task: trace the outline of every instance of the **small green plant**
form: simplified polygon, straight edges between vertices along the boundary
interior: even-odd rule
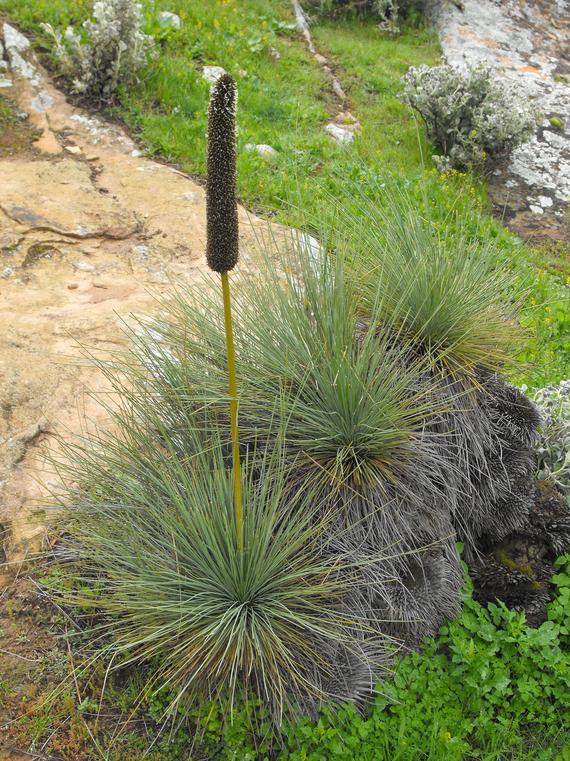
[[[426,644],[422,653],[403,658],[396,667],[394,679],[378,685],[378,695],[369,716],[362,716],[349,707],[339,712],[324,713],[317,724],[305,722],[290,729],[289,750],[281,757],[294,761],[373,759],[377,761],[464,761],[471,758],[490,759],[516,758],[560,761],[570,749],[566,740],[570,725],[570,672],[567,603],[568,573],[561,572],[554,580],[557,590],[556,600],[550,607],[549,620],[536,629],[526,626],[523,615],[509,610],[500,604],[483,608],[469,599],[461,617],[442,628],[439,640]]]
[[[559,117],[553,116],[554,117],[550,117],[548,121],[553,128],[560,131],[564,131],[565,127],[565,124],[563,119]]]
[[[0,97],[0,125],[4,127],[11,126],[15,124],[17,120],[15,115],[13,109],[8,101],[2,97]]]
[[[526,99],[513,92],[513,88],[500,82],[490,67],[484,65],[472,66],[464,72],[450,65],[411,67],[403,79],[404,90],[400,97],[420,115],[426,126],[429,137],[443,156],[438,159],[438,166],[442,169],[457,168],[488,169],[498,162],[507,158],[516,147],[530,139],[538,127],[538,114],[536,108]]]

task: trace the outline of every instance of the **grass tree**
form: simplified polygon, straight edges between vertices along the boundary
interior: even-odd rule
[[[509,271],[499,265],[492,244],[467,234],[451,239],[417,214],[402,196],[361,203],[330,204],[322,215],[319,249],[304,235],[265,240],[256,276],[243,277],[230,305],[229,272],[238,260],[238,234],[235,189],[235,82],[227,75],[216,82],[210,105],[207,203],[209,272],[190,286],[181,285],[163,306],[161,319],[142,323],[133,335],[131,352],[106,371],[117,393],[113,435],[68,449],[69,474],[81,487],[72,491],[63,544],[76,566],[80,591],[63,589],[63,599],[71,605],[94,608],[101,614],[90,638],[95,656],[116,665],[149,663],[149,689],[173,688],[173,709],[188,694],[233,698],[238,689],[264,697],[278,720],[287,706],[312,710],[322,699],[359,699],[369,692],[392,647],[392,636],[413,646],[459,610],[462,567],[454,544],[456,529],[474,547],[520,521],[527,504],[536,411],[499,376],[517,332]],[[239,439],[237,423],[237,388],[240,392]]]
[[[370,578],[377,598],[389,599],[385,587],[393,583],[393,557],[400,551],[381,530],[363,551],[359,543],[368,531],[360,526],[354,532],[347,514],[339,521],[338,505],[324,485],[333,475],[338,483],[354,477],[354,465],[362,465],[365,481],[370,480],[367,463],[347,444],[331,459],[332,448],[324,443],[338,425],[352,425],[375,451],[419,452],[420,419],[425,402],[421,393],[408,390],[396,355],[385,360],[394,388],[383,388],[370,347],[357,362],[361,339],[355,337],[354,312],[330,269],[323,270],[324,280],[297,267],[289,282],[297,298],[280,284],[280,275],[267,262],[264,299],[256,287],[240,288],[236,296],[238,364],[235,355],[228,275],[239,255],[235,184],[235,82],[224,75],[215,85],[210,106],[208,171],[208,265],[222,280],[221,291],[215,275],[205,275],[185,302],[175,299],[170,311],[178,324],[160,323],[133,336],[133,352],[101,365],[116,393],[108,407],[113,432],[64,446],[65,464],[58,465],[63,482],[71,485],[61,496],[63,533],[58,547],[73,569],[65,582],[52,590],[66,606],[95,614],[86,629],[90,661],[105,661],[110,669],[144,663],[148,691],[170,690],[174,712],[188,696],[225,699],[232,705],[237,692],[263,698],[277,722],[286,710],[312,710],[324,700],[360,700],[368,695],[395,646],[370,614]],[[324,300],[314,339],[305,304],[313,291]],[[344,361],[341,348],[348,325],[344,316],[335,327],[334,312],[349,308],[352,366]],[[244,469],[242,474],[237,424],[237,383],[242,387]],[[364,411],[376,416],[371,424],[357,408],[369,381],[380,408],[368,404]],[[329,422],[328,403],[336,404],[341,417]],[[280,365],[291,374],[286,378],[275,374]],[[330,398],[319,407],[319,389]]]
[[[438,226],[431,220],[427,198],[423,214],[418,214],[417,205],[393,183],[368,188],[366,195],[356,192],[328,206],[333,209],[325,223],[329,246],[348,257],[360,299],[362,320],[379,312],[397,339],[412,341],[418,354],[427,358],[431,373],[447,401],[447,412],[437,421],[436,428],[447,439],[447,452],[457,465],[454,492],[459,495],[454,520],[461,537],[472,550],[481,541],[499,539],[524,521],[533,501],[534,443],[538,422],[536,410],[525,396],[503,380],[501,373],[508,369],[521,336],[517,313],[520,293],[514,272],[501,259],[495,240],[483,231],[474,231],[456,220],[451,224]]]
[[[342,259],[312,254],[304,239],[293,236],[279,252],[265,258],[257,275],[244,282],[235,296],[237,373],[240,390],[240,433],[242,445],[254,453],[257,443],[271,441],[278,429],[285,429],[285,456],[290,465],[286,483],[290,494],[313,494],[315,502],[333,511],[332,529],[341,539],[345,551],[366,568],[370,614],[378,631],[385,631],[384,620],[400,620],[403,631],[412,617],[415,623],[408,631],[431,633],[458,608],[462,573],[453,540],[450,503],[454,500],[455,466],[447,454],[445,438],[435,429],[446,413],[447,399],[440,394],[425,359],[415,354],[413,342],[396,342],[380,320],[365,324],[359,317],[360,299],[356,288],[346,277]],[[136,347],[140,364],[149,369],[149,385],[160,398],[163,421],[173,437],[181,437],[196,409],[208,408],[214,418],[223,422],[226,414],[219,401],[225,390],[224,330],[219,297],[211,283],[203,282],[179,291],[176,298],[164,304],[162,321],[153,323],[151,331],[141,331]],[[427,599],[420,605],[409,606],[409,616],[404,612],[411,590]],[[381,562],[368,562],[386,547]]]

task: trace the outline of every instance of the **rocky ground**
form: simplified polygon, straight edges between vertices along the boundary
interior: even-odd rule
[[[0,144],[0,518],[4,528],[4,555],[14,564],[39,544],[34,540],[42,531],[43,500],[51,484],[42,462],[43,444],[53,447],[59,437],[78,433],[85,422],[100,423],[103,413],[85,390],[101,390],[103,381],[88,363],[79,361],[82,346],[100,353],[124,344],[123,323],[131,316],[156,312],[155,297],[168,291],[171,276],[192,279],[204,269],[205,201],[204,189],[176,169],[142,157],[129,136],[121,129],[70,105],[30,54],[26,39],[6,25],[4,36],[12,73],[3,71],[3,121]],[[250,257],[267,225],[240,209],[242,271],[252,266]]]
[[[465,0],[457,4],[444,0],[434,0],[433,13],[446,61],[457,66],[486,62],[496,68],[502,77],[520,92],[535,99],[544,118],[536,137],[518,149],[505,167],[496,169],[491,179],[491,196],[497,212],[514,231],[526,237],[534,236],[568,240],[570,236],[568,209],[570,190],[570,3],[566,0]]]

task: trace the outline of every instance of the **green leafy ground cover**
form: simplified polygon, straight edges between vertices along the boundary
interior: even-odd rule
[[[430,166],[430,149],[419,126],[396,97],[406,67],[438,61],[439,49],[434,34],[422,25],[409,26],[398,37],[383,37],[373,23],[355,20],[315,25],[313,31],[317,46],[334,60],[363,132],[352,147],[336,146],[321,128],[338,109],[329,84],[292,27],[290,4],[282,0],[174,0],[155,3],[156,9],[179,12],[184,23],[181,32],[161,33],[149,17],[149,31],[160,37],[160,56],[138,88],[122,95],[118,113],[137,134],[147,150],[179,164],[186,171],[200,175],[204,172],[206,112],[209,88],[200,75],[201,64],[220,64],[237,77],[240,94],[239,172],[241,196],[247,205],[293,225],[318,215],[324,191],[335,195],[349,180],[365,190],[389,175],[417,195],[418,207],[451,235],[455,226],[492,234],[528,289],[525,323],[530,335],[520,360],[527,365],[517,379],[538,386],[570,375],[567,251],[549,249],[531,251],[489,216],[484,184],[472,176],[454,173],[440,177]],[[570,566],[567,561],[555,579],[556,595],[546,623],[536,630],[526,627],[523,617],[498,606],[486,610],[469,600],[461,617],[444,628],[438,641],[428,643],[422,653],[403,658],[395,668],[395,678],[383,683],[371,711],[363,717],[351,708],[285,729],[284,746],[277,755],[291,761],[359,758],[372,760],[537,759],[565,761],[570,758],[566,737],[570,728],[570,619]],[[266,718],[258,707],[255,733],[245,708],[238,710],[233,724],[228,724],[217,706],[188,709],[187,723],[164,733],[148,757],[166,760],[187,757],[189,745],[196,740],[195,758],[265,759],[271,742],[263,731]],[[87,0],[0,0],[0,10],[21,26],[36,33],[39,47],[47,54],[47,42],[38,30],[43,20],[59,27],[79,23],[91,7]],[[70,696],[59,707],[34,714],[21,730],[42,744],[62,716],[74,713],[81,742],[89,739],[82,722],[95,706]],[[140,758],[148,746],[150,735],[128,731],[116,743],[104,739],[103,758]],[[128,711],[138,700],[137,676],[133,673],[122,684],[110,685],[106,697],[111,707]],[[147,699],[140,708],[153,730],[163,713],[168,696],[158,695]],[[271,161],[245,151],[246,142],[271,144],[279,153]],[[271,47],[282,55],[277,63],[270,56]]]
[[[469,584],[466,588],[464,612],[442,629],[437,640],[426,642],[422,652],[400,658],[394,665],[392,674],[379,684],[376,699],[364,714],[350,706],[323,712],[317,721],[307,720],[283,727],[283,736],[276,742],[269,719],[262,706],[239,703],[230,722],[228,709],[216,702],[182,708],[177,723],[164,722],[164,713],[172,697],[167,690],[140,698],[145,676],[134,669],[109,680],[104,668],[93,673],[88,683],[66,685],[55,701],[45,702],[45,694],[25,703],[25,718],[8,729],[16,746],[60,752],[62,758],[122,760],[178,761],[183,758],[222,761],[405,761],[566,761],[570,758],[570,555],[559,559],[547,619],[539,628],[528,628],[523,615],[496,604],[485,609],[471,599]],[[8,701],[14,685],[0,681],[0,703]],[[61,661],[52,660],[60,671],[68,666],[63,652]],[[79,627],[70,639],[72,643],[83,636]],[[105,681],[104,700],[100,703],[101,687]],[[63,573],[55,567],[49,575]]]

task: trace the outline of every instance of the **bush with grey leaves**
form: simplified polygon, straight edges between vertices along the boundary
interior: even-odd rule
[[[570,380],[564,380],[557,384],[550,385],[535,391],[533,399],[538,408],[542,418],[539,443],[537,447],[538,463],[538,474],[539,478],[551,481],[564,493],[570,494]]]
[[[497,163],[508,158],[514,149],[531,138],[539,123],[539,114],[533,102],[513,91],[513,87],[502,83],[491,68],[485,65],[472,66],[462,70],[447,64],[436,66],[411,67],[403,78],[404,88],[399,97],[420,115],[426,126],[428,135],[441,155],[434,159],[440,170],[455,168],[460,170],[471,169],[484,172]]]
[[[97,104],[113,102],[121,86],[127,86],[136,81],[140,73],[154,53],[154,43],[152,37],[144,33],[142,5],[134,0],[95,0],[91,17],[83,23],[83,31],[79,33],[69,26],[63,34],[48,23],[41,26],[54,42],[54,54],[62,75],[69,80],[73,91],[86,101]]]

